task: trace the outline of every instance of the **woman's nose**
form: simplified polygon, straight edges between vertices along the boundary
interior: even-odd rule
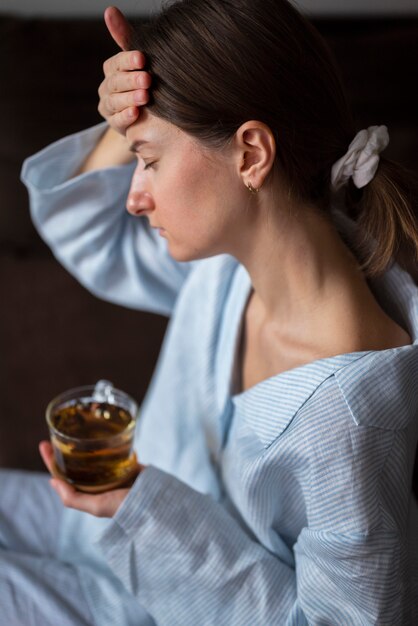
[[[136,170],[134,173],[126,203],[126,207],[129,213],[133,215],[139,215],[147,211],[153,210],[154,204],[152,197],[149,192],[144,189],[144,185],[143,176],[140,171]]]
[[[144,192],[130,191],[127,198],[126,205],[127,210],[130,214],[135,215],[139,215],[152,210],[154,208],[154,204],[149,194]]]

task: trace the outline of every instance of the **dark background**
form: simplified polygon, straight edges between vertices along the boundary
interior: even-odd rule
[[[53,396],[70,387],[93,383],[100,378],[109,379],[141,401],[154,368],[167,320],[161,317],[126,309],[98,300],[82,288],[58,263],[36,233],[30,221],[26,189],[18,180],[23,159],[53,141],[101,121],[97,111],[97,88],[102,79],[102,62],[118,50],[107,33],[102,20],[24,19],[0,14],[0,69],[1,83],[0,118],[2,125],[0,148],[0,282],[2,291],[0,313],[0,466],[43,470],[37,451],[37,441],[47,434],[44,422],[45,406]],[[417,74],[418,48],[418,19],[350,19],[314,20],[334,51],[343,73],[359,128],[385,123],[389,128],[391,143],[386,154],[418,172],[418,97]]]

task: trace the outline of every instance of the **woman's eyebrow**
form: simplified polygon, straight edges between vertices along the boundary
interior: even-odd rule
[[[136,153],[141,145],[150,143],[152,143],[146,140],[137,140],[133,142],[129,148],[130,151]]]

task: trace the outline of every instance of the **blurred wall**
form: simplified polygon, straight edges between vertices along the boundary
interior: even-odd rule
[[[364,15],[368,14],[375,15],[386,15],[390,14],[403,15],[418,15],[418,0],[293,0],[297,5],[311,15]],[[0,12],[4,12],[28,15],[35,15],[64,16],[68,15],[85,16],[96,16],[102,14],[107,5],[113,3],[105,0],[50,0],[0,0]],[[161,5],[161,0],[117,0],[116,5],[127,14],[146,15],[158,11]]]

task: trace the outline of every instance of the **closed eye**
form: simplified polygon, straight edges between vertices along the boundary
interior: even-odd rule
[[[143,169],[145,170],[152,166],[154,166],[152,165],[156,162],[154,161],[155,162],[145,163],[144,161],[144,167]]]

